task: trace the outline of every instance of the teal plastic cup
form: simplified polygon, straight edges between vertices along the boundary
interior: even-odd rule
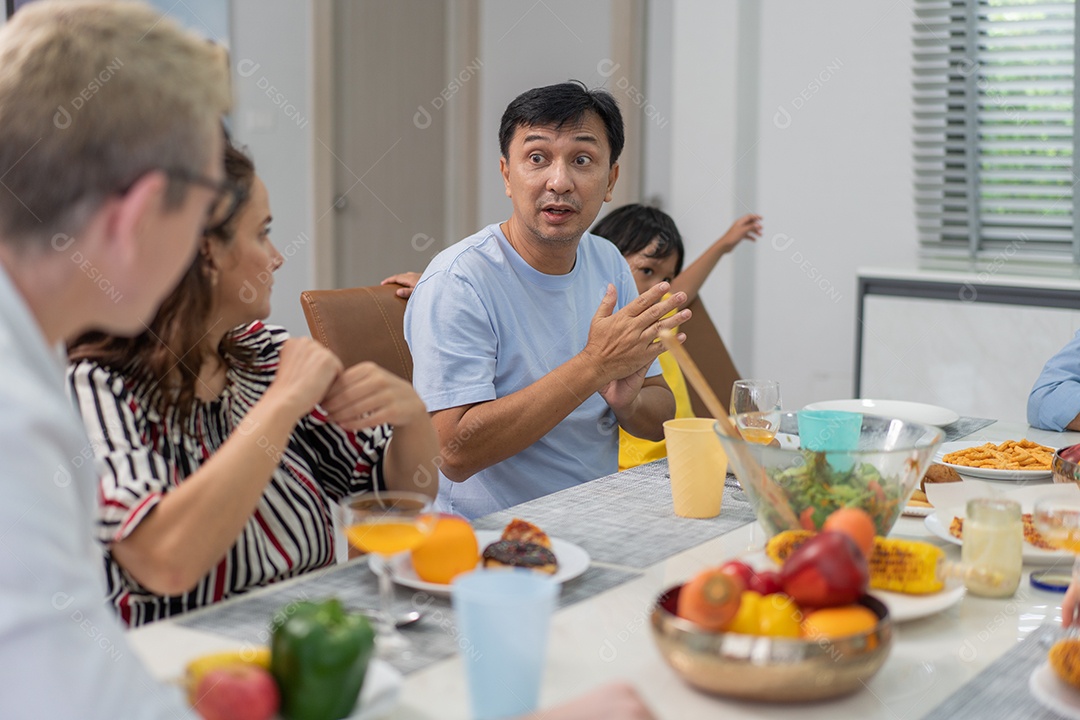
[[[549,622],[559,588],[551,577],[527,570],[479,570],[457,577],[452,583],[452,603],[460,630],[459,646],[466,672],[473,718],[477,720],[491,720],[527,714],[537,710],[546,651]]]
[[[803,410],[798,413],[798,425],[801,448],[826,453],[826,460],[836,469],[840,471],[850,470],[854,463],[854,458],[846,454],[858,448],[862,425],[862,414],[852,412],[828,410]]]

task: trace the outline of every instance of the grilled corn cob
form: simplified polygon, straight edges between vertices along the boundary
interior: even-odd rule
[[[247,664],[257,665],[268,671],[270,667],[270,650],[266,647],[246,648],[248,649],[219,652],[198,657],[187,664],[185,671],[184,683],[188,693],[189,702],[193,705],[196,699],[195,692],[202,678],[208,673],[214,670],[229,666]]]
[[[876,537],[873,551],[869,560],[870,574],[870,586],[875,589],[910,594],[928,594],[938,592],[944,588],[943,576],[945,557],[942,549],[926,542]]]
[[[928,594],[940,591],[944,587],[943,578],[946,569],[944,565],[944,553],[940,548],[923,542],[879,537],[875,537],[873,551],[869,560],[870,586],[875,589],[911,594]],[[781,564],[799,547],[813,536],[812,532],[801,530],[791,530],[781,532],[769,540],[766,546],[766,553],[774,562]]]
[[[815,533],[805,530],[785,530],[774,536],[767,542],[765,550],[769,558],[780,566],[795,550],[812,537]]]

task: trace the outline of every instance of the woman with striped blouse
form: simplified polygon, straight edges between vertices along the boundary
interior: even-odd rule
[[[186,612],[250,589],[334,563],[333,503],[344,495],[377,487],[435,493],[439,445],[425,407],[408,382],[369,362],[345,369],[331,352],[308,338],[288,339],[284,329],[261,324],[269,313],[273,273],[284,260],[269,238],[270,215],[267,191],[246,155],[228,146],[225,159],[228,182],[197,256],[178,286],[138,338],[85,335],[70,346],[69,389],[83,419],[100,473],[99,528],[105,551],[108,594],[123,620],[133,626]],[[179,181],[207,185],[210,180],[176,173]]]

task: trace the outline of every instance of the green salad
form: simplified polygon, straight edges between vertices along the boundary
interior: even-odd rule
[[[804,464],[780,471],[772,469],[768,471],[769,476],[786,495],[789,507],[797,517],[802,528],[813,531],[820,530],[827,517],[834,511],[842,507],[861,507],[873,518],[878,535],[886,535],[901,510],[902,498],[902,483],[895,477],[883,478],[877,468],[867,463],[854,464],[849,470],[839,470],[826,462],[826,453],[803,451]],[[765,523],[777,530],[791,529],[776,508],[765,506],[760,509],[759,515]]]

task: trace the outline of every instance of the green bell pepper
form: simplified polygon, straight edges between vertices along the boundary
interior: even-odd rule
[[[360,613],[347,613],[337,597],[321,602],[297,602],[278,612],[271,624],[271,672],[278,684],[281,696],[280,714],[287,720],[337,720],[351,714],[360,692],[375,643],[375,632],[367,618]]]

